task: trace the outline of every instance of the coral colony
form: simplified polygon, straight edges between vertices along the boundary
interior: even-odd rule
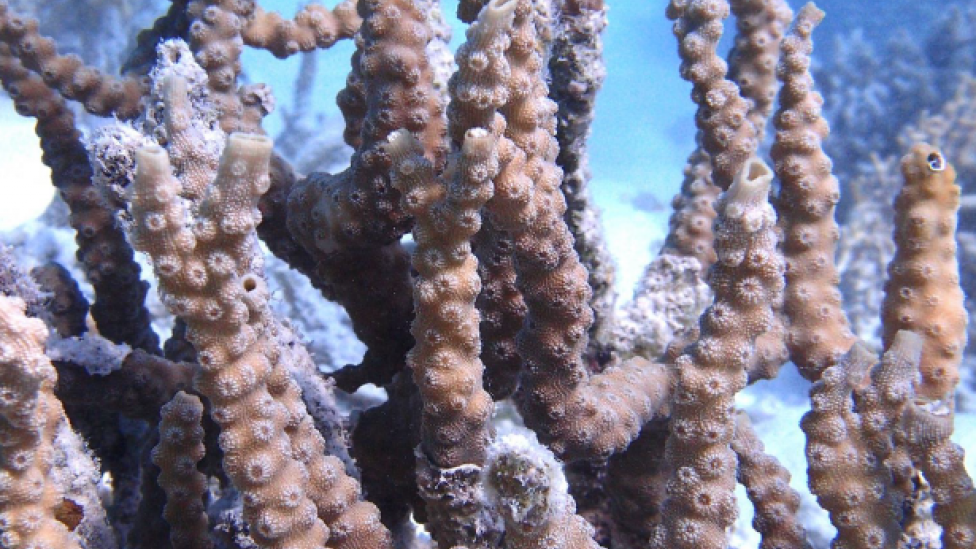
[[[876,317],[882,348],[858,340],[847,317],[837,256],[840,184],[822,144],[829,132],[811,73],[812,33],[825,14],[810,3],[794,14],[783,0],[673,0],[666,6],[695,104],[698,148],[690,155],[666,243],[647,269],[632,305],[614,310],[610,262],[588,197],[586,141],[603,72],[600,34],[606,23],[603,0],[461,0],[458,17],[471,24],[453,62],[437,47],[439,7],[428,0],[346,0],[333,9],[308,4],[290,21],[250,0],[182,0],[142,34],[124,77],[112,77],[68,54],[38,31],[38,22],[0,3],[0,79],[20,115],[32,118],[54,183],[68,207],[84,274],[95,290],[91,307],[68,271],[52,264],[24,273],[6,249],[0,262],[0,546],[11,549],[154,548],[382,549],[395,547],[726,549],[738,511],[734,487],[744,485],[763,549],[812,548],[786,469],[768,454],[734,397],[750,383],[775,377],[787,363],[813,384],[803,419],[809,486],[836,529],[835,549],[917,547],[976,548],[976,493],[951,436],[968,325],[956,254],[956,216],[961,200],[951,156],[928,144],[905,147],[894,214],[894,248]],[[338,99],[353,157],[342,172],[297,174],[260,127],[274,103],[269,85],[241,83],[243,47],[265,49],[280,58],[323,48],[354,38],[352,69]],[[275,311],[261,243],[346,311],[366,353],[361,362],[321,375],[295,324]],[[177,323],[163,346],[153,328],[135,251],[148,257],[162,302]],[[386,388],[386,399],[350,418],[337,406],[334,391],[352,393],[368,383]],[[83,136],[68,100],[109,121]],[[716,53],[725,18],[737,18],[735,45],[727,61]],[[525,427],[497,428],[502,413]]]

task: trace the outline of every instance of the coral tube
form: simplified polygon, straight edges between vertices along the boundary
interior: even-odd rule
[[[710,272],[709,283],[715,295],[714,302],[702,315],[699,339],[675,363],[672,397],[671,434],[667,441],[666,457],[672,469],[663,511],[663,526],[654,535],[652,547],[675,549],[724,549],[727,545],[726,532],[736,517],[734,495],[736,459],[730,446],[734,429],[733,396],[746,385],[746,370],[755,352],[755,339],[768,330],[773,317],[772,304],[776,302],[783,288],[783,260],[776,247],[775,215],[767,199],[773,173],[761,161],[754,159],[748,162],[718,203],[720,214],[716,226],[716,248],[718,259]]]

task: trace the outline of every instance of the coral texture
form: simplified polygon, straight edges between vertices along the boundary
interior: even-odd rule
[[[63,497],[63,487],[54,481],[52,470],[55,436],[60,426],[66,419],[60,402],[53,393],[57,375],[43,351],[48,329],[41,320],[27,318],[24,313],[25,303],[18,298],[0,296],[0,402],[0,418],[3,428],[3,456],[0,460],[0,544],[11,549],[32,549],[79,548],[79,541],[55,515]]]
[[[822,151],[822,142],[830,130],[820,112],[823,98],[814,90],[809,68],[812,46],[811,33],[823,17],[823,12],[809,4],[798,13],[793,31],[783,42],[783,56],[778,71],[783,84],[780,94],[780,107],[774,119],[777,135],[771,154],[781,186],[777,207],[783,233],[783,252],[787,261],[787,290],[783,307],[789,325],[786,339],[791,358],[806,378],[815,380],[823,370],[837,362],[855,340],[841,308],[842,297],[837,286],[839,280],[834,259],[839,230],[834,220],[833,210],[840,197],[837,179],[830,173],[831,162]]]
[[[901,161],[905,184],[895,203],[898,229],[895,233],[896,252],[889,265],[889,278],[885,286],[885,300],[882,307],[885,343],[889,344],[898,330],[913,330],[926,341],[921,365],[922,383],[917,389],[918,394],[930,398],[940,398],[950,393],[959,381],[959,366],[966,341],[967,314],[962,305],[963,294],[960,285],[954,237],[960,190],[955,183],[955,171],[938,150],[928,145],[918,145]]]
[[[255,0],[176,0],[138,40],[119,78],[67,54],[72,46],[45,36],[46,25],[0,1],[0,80],[19,114],[35,119],[44,161],[66,206],[53,207],[42,222],[74,230],[80,264],[22,269],[19,250],[0,249],[0,543],[14,548],[439,549],[727,549],[751,534],[764,549],[973,547],[976,496],[962,450],[949,439],[971,402],[959,386],[966,373],[966,305],[959,260],[974,249],[974,200],[956,186],[976,174],[971,148],[975,86],[956,73],[976,72],[966,32],[948,22],[931,47],[958,53],[942,67],[911,68],[938,55],[903,45],[880,101],[826,77],[827,98],[850,97],[851,105],[830,106],[815,90],[812,35],[824,14],[811,3],[793,15],[783,0],[671,0],[667,7],[694,107],[696,140],[662,249],[648,267],[630,305],[614,307],[614,272],[589,188],[588,137],[605,72],[602,33],[614,11],[604,0],[461,0],[458,17],[470,25],[452,61],[449,26],[436,0],[344,0],[332,8],[308,4],[290,18]],[[837,531],[808,520],[809,493],[791,490],[789,473],[772,456],[781,444],[759,440],[761,415],[787,415],[754,403],[790,359],[813,385],[803,421],[809,488]],[[279,140],[262,128],[283,83],[257,83],[244,52],[265,49],[265,61],[300,55],[300,72]],[[318,116],[317,53],[345,39],[354,45],[350,74],[337,98],[343,129]],[[909,129],[883,115],[891,90],[919,87],[917,105],[936,107]],[[839,189],[853,189],[855,221],[838,226]],[[160,300],[150,300],[132,249],[145,253]],[[846,148],[835,167],[825,145],[831,116]],[[719,57],[719,42],[728,16],[737,20],[728,62]],[[852,136],[860,121],[876,121],[882,138]],[[755,508],[754,531],[736,520],[743,505]],[[872,56],[840,47],[838,64]],[[71,114],[70,100],[111,121]],[[805,403],[801,391],[791,390],[791,411]],[[879,280],[890,255],[883,308]],[[17,1],[37,15],[53,10]],[[905,179],[894,208],[884,205]],[[735,501],[737,481],[749,498]]]

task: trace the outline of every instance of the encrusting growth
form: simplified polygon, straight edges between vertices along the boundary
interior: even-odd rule
[[[600,209],[596,205],[588,188],[591,177],[587,145],[595,115],[596,98],[606,76],[606,67],[603,61],[603,46],[602,33],[608,24],[607,13],[610,9],[603,0],[587,2],[561,2],[558,15],[553,22],[548,67],[551,82],[549,97],[558,104],[556,137],[560,148],[555,162],[563,171],[562,191],[568,205],[564,217],[574,238],[574,247],[588,271],[588,282],[592,289],[590,304],[595,319],[590,328],[589,356],[606,354],[611,330],[614,320],[614,304],[617,296],[614,282],[616,268],[603,234]],[[602,362],[607,359],[599,357],[593,357]]]
[[[774,118],[775,140],[770,153],[781,188],[776,204],[783,235],[782,249],[786,259],[787,286],[783,306],[788,322],[786,341],[792,359],[806,379],[815,381],[823,370],[837,363],[855,341],[841,306],[842,297],[838,286],[839,276],[834,259],[839,233],[833,211],[840,198],[838,181],[831,172],[831,160],[823,153],[822,142],[830,132],[821,112],[823,99],[814,89],[810,73],[811,33],[824,16],[813,4],[808,4],[798,13],[792,33],[782,43],[783,54],[777,74],[783,83],[779,96],[780,107]]]
[[[924,348],[921,363],[921,384],[915,389],[918,395],[931,399],[941,399],[951,395],[959,380],[959,367],[966,342],[967,315],[964,306],[964,297],[960,285],[955,241],[956,213],[959,207],[960,188],[955,184],[955,171],[939,150],[925,144],[917,144],[902,160],[904,186],[895,201],[896,252],[889,265],[882,312],[884,341],[887,346],[899,330],[912,330],[923,338]]]
[[[78,539],[55,517],[56,510],[62,503],[62,489],[52,476],[54,441],[59,426],[66,420],[61,403],[53,394],[58,375],[43,351],[49,330],[41,320],[27,318],[24,313],[25,305],[21,299],[0,295],[0,432],[3,436],[3,446],[0,455],[0,546],[9,549],[71,549],[80,547]]]
[[[489,448],[488,461],[482,473],[488,499],[500,514],[506,525],[504,544],[505,549],[597,549],[601,547],[592,539],[592,527],[576,513],[575,501],[569,493],[566,479],[562,471],[562,465],[549,450],[533,439],[513,434],[501,438]]]

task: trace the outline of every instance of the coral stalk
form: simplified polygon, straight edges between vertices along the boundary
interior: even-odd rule
[[[42,160],[52,171],[52,182],[71,211],[69,222],[76,232],[75,240],[78,245],[76,255],[95,291],[95,301],[90,311],[102,335],[116,343],[123,343],[155,353],[159,352],[159,337],[153,332],[145,302],[148,284],[140,279],[141,268],[133,257],[133,251],[115,220],[116,210],[109,206],[92,183],[93,171],[72,112],[66,102],[39,77],[26,69],[13,55],[9,45],[0,44],[0,81],[14,100],[18,113],[38,119],[35,129],[44,151]]]
[[[25,303],[20,299],[0,295],[0,431],[3,437],[3,450],[0,454],[0,546],[11,549],[31,549],[38,548],[79,549],[79,540],[56,517],[56,511],[62,503],[63,493],[52,475],[54,440],[58,429],[66,420],[63,408],[54,394],[57,374],[44,353],[44,344],[47,338],[47,328],[42,321],[24,316]]]
[[[820,505],[830,513],[831,521],[838,530],[834,544],[855,549],[894,548],[898,539],[900,511],[897,495],[892,491],[890,475],[885,466],[874,457],[862,433],[862,419],[853,409],[852,391],[863,384],[877,358],[861,344],[855,344],[838,365],[826,369],[811,390],[812,410],[803,417],[801,426],[807,436],[808,482]]]
[[[960,188],[955,184],[955,170],[938,149],[919,143],[902,160],[902,171],[905,179],[904,186],[895,201],[896,252],[889,265],[882,312],[884,345],[889,345],[898,330],[913,330],[924,339],[924,348],[921,363],[921,384],[915,389],[918,395],[933,399],[943,398],[952,393],[959,380],[959,367],[967,339],[966,329],[967,315],[964,305],[964,296],[960,286],[955,237],[956,215],[959,205]]]
[[[727,78],[728,65],[718,56],[716,48],[723,31],[723,20],[729,16],[730,8],[728,0],[671,0],[666,11],[667,17],[675,21],[673,31],[679,42],[679,54],[682,60],[681,76],[693,84],[692,98],[697,105],[696,124],[701,132],[701,141],[704,149],[711,157],[714,183],[723,190],[728,189],[736,175],[758,147],[758,130],[749,118],[750,105],[740,94],[738,86]]]
[[[840,197],[838,181],[831,172],[831,160],[823,153],[822,143],[829,133],[829,128],[821,112],[823,99],[814,89],[810,73],[811,33],[824,16],[813,4],[808,4],[799,12],[792,32],[782,43],[783,56],[777,72],[783,84],[780,94],[780,107],[774,119],[776,135],[771,154],[782,187],[776,204],[784,237],[782,247],[787,263],[787,285],[783,309],[788,320],[787,345],[792,359],[806,379],[816,380],[825,369],[837,363],[855,341],[842,308],[838,274],[834,259],[839,233],[834,217],[835,207]]]
[[[212,196],[216,203],[201,205],[212,209],[215,215],[192,231],[182,224],[188,212],[174,199],[180,192],[180,183],[170,175],[169,157],[162,148],[143,148],[136,153],[137,168],[132,197],[132,212],[136,222],[132,236],[138,248],[150,253],[169,307],[188,322],[188,339],[196,347],[201,368],[196,385],[212,403],[212,416],[222,429],[221,446],[224,452],[224,468],[246,500],[244,510],[256,543],[267,548],[279,545],[314,548],[324,545],[328,533],[307,493],[308,474],[297,460],[290,458],[290,443],[284,430],[287,420],[284,409],[268,393],[267,378],[279,352],[270,345],[263,324],[267,323],[264,284],[245,268],[251,261],[247,237],[254,224],[251,211],[255,207],[270,155],[270,140],[257,136],[234,135],[226,147]]]
[[[927,402],[924,398],[908,404],[903,420],[899,438],[908,448],[915,464],[930,482],[935,506],[932,514],[943,530],[941,540],[943,549],[962,549],[973,547],[976,542],[976,490],[964,464],[965,451],[950,440],[953,429],[953,410],[943,401]]]
[[[424,401],[422,449],[437,466],[448,468],[468,463],[483,464],[488,438],[487,422],[492,410],[491,398],[481,387],[483,366],[480,360],[479,314],[474,306],[480,287],[476,259],[471,252],[469,241],[480,227],[480,209],[493,193],[491,178],[498,170],[493,138],[487,131],[474,129],[468,132],[461,154],[447,170],[453,177],[448,185],[437,181],[431,163],[423,158],[419,141],[401,131],[393,134],[387,149],[393,161],[393,183],[400,190],[405,209],[416,218],[415,237],[417,248],[413,256],[413,264],[418,273],[413,295],[417,310],[412,330],[416,342],[407,359]]]
[[[520,0],[516,9],[515,25],[507,57],[512,68],[508,103],[500,110],[507,122],[504,139],[499,139],[499,158],[504,166],[495,181],[496,193],[486,206],[495,226],[513,237],[517,286],[525,300],[529,312],[518,338],[518,349],[525,366],[516,400],[527,425],[563,459],[604,458],[623,448],[637,435],[641,426],[657,412],[665,397],[663,367],[638,359],[590,378],[583,363],[588,329],[592,322],[586,272],[573,248],[572,237],[562,216],[567,206],[559,187],[562,177],[554,163],[557,150],[554,135],[556,106],[547,97],[547,88],[541,75],[542,61],[531,3]]]
[[[160,442],[152,451],[152,462],[160,469],[159,484],[166,492],[166,503],[164,515],[170,527],[170,540],[174,549],[211,549],[214,543],[209,539],[208,521],[203,499],[206,492],[206,476],[197,469],[197,463],[205,456],[204,433],[201,423],[204,410],[199,398],[181,391],[175,395],[171,401],[162,407],[159,431]]]
[[[719,202],[720,213],[716,226],[716,250],[719,258],[710,273],[709,284],[715,296],[714,303],[702,314],[699,339],[675,362],[671,402],[671,435],[667,441],[666,457],[672,469],[663,511],[663,522],[652,541],[652,547],[675,549],[723,549],[727,546],[726,530],[734,521],[736,514],[734,495],[736,460],[730,446],[734,429],[733,398],[746,385],[746,369],[753,359],[756,338],[768,330],[773,314],[772,307],[783,288],[783,260],[776,248],[775,216],[767,198],[773,174],[761,161],[753,159],[748,162]]]
[[[799,523],[797,515],[800,504],[800,495],[789,486],[790,474],[775,458],[765,452],[764,445],[753,428],[747,414],[740,410],[736,415],[735,430],[732,446],[738,460],[737,478],[744,487],[755,509],[753,526],[761,535],[760,549],[809,549],[804,528]]]
[[[102,73],[96,69],[88,66],[76,55],[59,56],[54,40],[38,34],[38,20],[23,17],[12,11],[6,2],[0,2],[0,41],[6,43],[24,67],[42,76],[46,85],[50,86],[66,98],[82,102],[90,113],[127,119],[135,118],[141,111],[140,102],[145,92],[144,81],[132,77],[120,79]]]

